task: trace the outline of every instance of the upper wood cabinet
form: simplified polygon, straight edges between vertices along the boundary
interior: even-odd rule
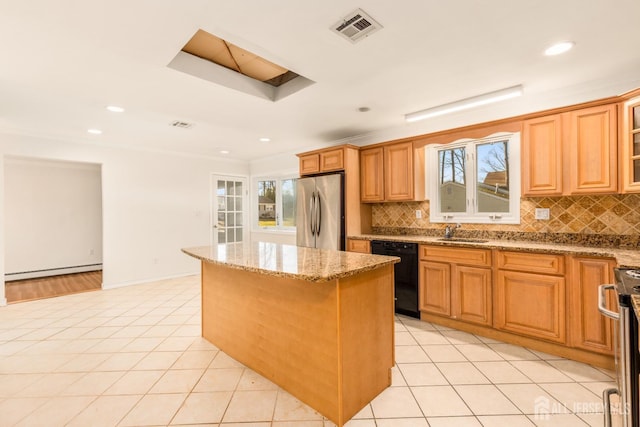
[[[531,119],[523,121],[522,180],[523,196],[555,196],[575,194],[588,194],[615,193],[617,189],[617,120],[616,105],[609,104]]]
[[[405,201],[414,199],[414,183],[413,144],[409,142],[389,145],[384,147],[384,183],[385,199],[389,201]]]
[[[622,114],[623,118],[621,127],[622,137],[620,164],[621,171],[622,189],[623,192],[640,192],[640,98],[635,98],[622,105]]]
[[[570,275],[571,285],[569,289],[569,302],[568,306],[570,346],[613,356],[613,321],[600,313],[598,309],[598,287],[602,284],[614,283],[613,268],[617,265],[614,259],[582,257],[575,256],[570,258]],[[608,292],[606,303],[609,309],[617,312],[616,301],[612,294]]]
[[[380,202],[384,201],[384,150],[381,146],[376,148],[364,149],[360,150],[360,167],[361,173],[360,186],[361,202]]]
[[[569,113],[570,133],[569,141],[570,153],[570,194],[614,193],[617,189],[617,117],[615,105],[606,105],[573,111]]]
[[[562,120],[560,114],[548,116],[523,121],[522,160],[523,196],[554,195],[561,195],[563,191],[562,180],[563,157],[562,152]]]
[[[300,175],[304,175],[344,170],[345,166],[344,159],[344,147],[323,150],[318,152],[299,154]]]
[[[405,201],[422,200],[424,196],[424,148],[415,150],[412,142],[402,142],[398,143],[390,143],[360,150],[360,162],[361,202]]]

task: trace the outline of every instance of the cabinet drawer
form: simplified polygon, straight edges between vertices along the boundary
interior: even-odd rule
[[[354,252],[364,253],[369,254],[371,253],[370,244],[368,240],[347,239],[347,251]]]
[[[453,248],[441,246],[420,245],[420,259],[445,262],[449,263],[474,266],[491,266],[491,251],[487,249],[457,248]]]
[[[561,275],[565,273],[565,259],[563,255],[503,251],[498,251],[496,266],[500,269],[548,274]]]

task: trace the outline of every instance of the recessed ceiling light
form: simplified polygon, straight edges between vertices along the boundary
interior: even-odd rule
[[[553,45],[546,49],[544,52],[545,55],[550,56],[558,55],[564,53],[568,51],[574,46],[574,42],[568,41],[563,41],[565,42],[560,42]]]
[[[98,129],[88,129],[87,132],[91,134],[98,135],[102,134],[102,131]]]
[[[228,154],[231,152],[227,150],[220,150],[220,153],[223,154]]]
[[[269,142],[271,141],[270,138],[264,137],[258,139],[260,140],[258,141],[263,142]]]
[[[110,105],[106,107],[107,110],[113,112],[117,113],[121,113],[125,111],[125,109],[121,107],[112,105]]]

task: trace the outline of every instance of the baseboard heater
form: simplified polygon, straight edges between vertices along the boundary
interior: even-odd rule
[[[28,279],[60,275],[78,273],[102,270],[102,263],[97,264],[90,264],[86,265],[65,267],[46,269],[21,272],[9,273],[5,273],[5,282]]]

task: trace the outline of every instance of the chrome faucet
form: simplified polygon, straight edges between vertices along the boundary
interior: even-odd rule
[[[461,224],[459,223],[453,228],[449,225],[448,224],[445,228],[445,232],[444,237],[447,238],[453,238],[455,233],[455,231],[456,229],[461,227]]]

